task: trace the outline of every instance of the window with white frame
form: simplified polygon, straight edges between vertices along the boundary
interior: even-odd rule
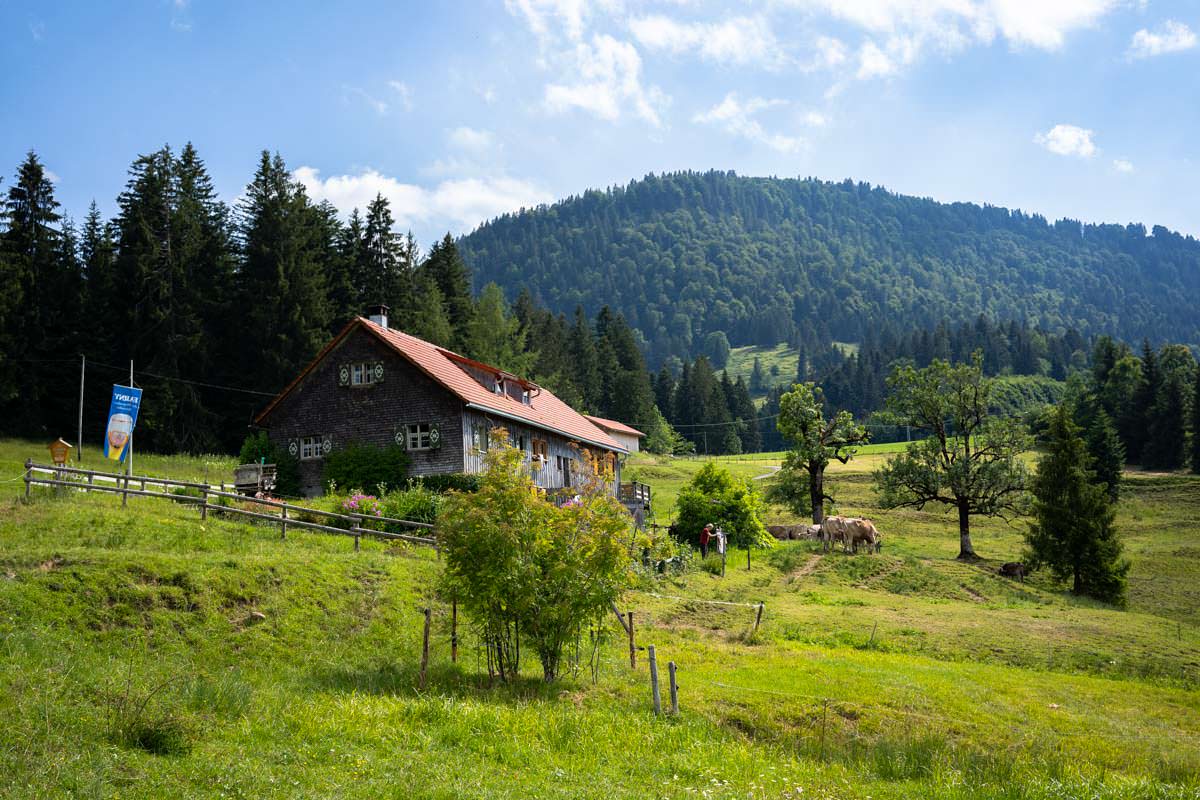
[[[316,436],[300,437],[300,446],[299,448],[301,460],[311,460],[321,458],[324,453],[322,445],[322,437]]]
[[[355,386],[368,386],[373,385],[376,381],[376,370],[374,364],[360,362],[351,365],[350,385]]]
[[[418,423],[406,425],[407,450],[427,450],[432,448],[432,434],[433,426],[429,423]]]

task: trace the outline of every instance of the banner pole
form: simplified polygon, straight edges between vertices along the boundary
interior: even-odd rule
[[[127,475],[131,477],[133,470],[133,431],[131,428],[128,443],[128,456]],[[129,385],[131,389],[135,388],[133,379],[134,363],[131,358],[130,365],[130,370]]]
[[[82,464],[82,439],[83,417],[84,390],[86,366],[86,356],[81,354],[81,367],[79,391],[78,426],[77,453],[77,464]]]

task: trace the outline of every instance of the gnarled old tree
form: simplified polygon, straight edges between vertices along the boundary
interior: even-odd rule
[[[777,426],[782,435],[793,443],[778,477],[770,488],[770,499],[789,506],[798,513],[811,513],[814,525],[823,522],[823,505],[825,500],[835,501],[825,490],[824,473],[831,460],[835,459],[844,464],[852,458],[858,446],[868,442],[867,429],[855,422],[852,413],[842,410],[826,420],[822,390],[809,382],[797,384],[781,397]]]
[[[887,381],[890,391],[888,406],[901,422],[926,433],[928,437],[911,443],[905,452],[891,459],[874,473],[882,505],[889,508],[906,507],[924,508],[927,503],[943,503],[958,510],[961,560],[977,559],[970,537],[970,516],[1003,517],[1018,511],[1023,502],[1028,473],[1018,456],[1031,445],[1030,439],[1019,419],[998,419],[989,415],[989,395],[993,381],[982,377],[982,359],[978,351],[970,364],[954,364],[938,359],[919,371],[910,365],[897,367]]]

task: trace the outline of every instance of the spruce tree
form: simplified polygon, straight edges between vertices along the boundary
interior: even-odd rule
[[[758,395],[766,390],[766,377],[762,366],[761,359],[757,356],[754,357],[749,386],[749,390]]]
[[[523,376],[528,373],[537,354],[528,352],[525,347],[525,337],[520,328],[520,322],[509,309],[499,286],[490,282],[482,289],[469,329],[470,338],[467,353],[470,357],[514,374]]]
[[[1141,361],[1141,378],[1134,392],[1129,410],[1132,426],[1136,430],[1131,430],[1132,439],[1125,442],[1130,459],[1143,464],[1147,456],[1153,457],[1149,440],[1155,416],[1155,409],[1161,389],[1161,375],[1158,365],[1157,355],[1147,340],[1143,340]]]
[[[442,295],[448,318],[454,332],[454,348],[459,349],[469,348],[471,319],[474,313],[474,301],[471,294],[471,280],[469,270],[460,255],[454,240],[448,232],[442,240],[432,247],[422,267],[437,285]]]
[[[274,393],[287,384],[327,340],[330,315],[324,271],[314,244],[314,211],[300,185],[293,181],[282,158],[263,150],[257,171],[237,209],[237,227],[242,258],[238,291],[243,309],[243,329],[254,336],[258,346],[240,348],[239,369],[249,387]]]
[[[1187,453],[1185,440],[1186,410],[1186,389],[1181,376],[1171,375],[1161,382],[1157,398],[1151,412],[1143,461],[1146,466],[1166,470],[1178,469],[1187,463]]]
[[[1098,481],[1105,485],[1110,499],[1115,503],[1119,497],[1121,480],[1125,457],[1124,448],[1117,434],[1116,428],[1111,419],[1103,408],[1097,408],[1086,428],[1086,443]]]
[[[1089,596],[1118,605],[1123,604],[1129,562],[1121,558],[1122,546],[1114,528],[1115,510],[1104,484],[1096,481],[1085,444],[1065,405],[1060,405],[1051,421],[1048,450],[1039,461],[1037,472],[1030,484],[1034,498],[1034,521],[1026,535],[1031,566],[1048,566],[1057,581],[1071,580],[1073,594]]]
[[[568,339],[568,348],[572,361],[572,371],[570,376],[581,394],[584,408],[594,411],[600,409],[601,395],[596,344],[591,327],[581,306],[577,306]]]

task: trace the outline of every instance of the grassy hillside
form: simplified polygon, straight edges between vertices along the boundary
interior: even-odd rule
[[[649,709],[645,651],[632,671],[614,619],[607,618],[599,681],[593,685],[586,667],[554,687],[542,687],[527,656],[528,679],[513,687],[489,687],[474,637],[466,630],[458,665],[449,664],[448,611],[431,593],[440,564],[429,550],[365,543],[357,554],[346,540],[296,532],[281,542],[276,529],[212,518],[202,526],[193,511],[159,500],[133,499],[124,511],[113,498],[40,492],[30,505],[18,501],[20,482],[0,484],[0,766],[0,797],[725,797],[1200,798],[1200,618],[1196,578],[1200,573],[1200,481],[1185,476],[1131,475],[1119,518],[1134,564],[1129,612],[1073,599],[1036,580],[1023,585],[1001,580],[985,565],[958,565],[952,521],[936,513],[883,514],[872,508],[866,470],[882,454],[869,453],[836,476],[846,511],[872,513],[888,539],[879,556],[820,555],[804,542],[752,554],[732,553],[724,580],[701,569],[658,582],[646,578],[620,602],[636,614],[640,642],[680,665],[681,717],[656,720]],[[1010,558],[1019,550],[1019,532],[1000,523],[980,525],[976,547],[992,560]],[[423,606],[436,609],[430,685],[415,688]],[[685,477],[699,462],[642,463],[657,491]],[[0,479],[17,475],[28,443],[0,443]],[[766,604],[763,625],[752,634],[753,607],[704,605],[705,599]],[[735,471],[762,474],[770,458],[732,462]]]

